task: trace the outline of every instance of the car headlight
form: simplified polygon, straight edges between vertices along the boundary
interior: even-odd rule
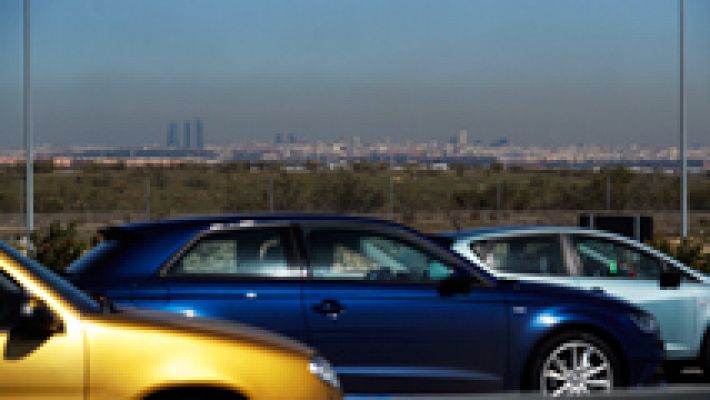
[[[660,330],[660,326],[658,322],[655,317],[650,314],[644,313],[639,314],[630,314],[629,316],[632,321],[639,329],[646,333],[658,333]]]
[[[340,384],[336,373],[334,369],[329,362],[322,357],[318,356],[311,357],[308,368],[310,372],[324,382],[335,388],[339,388]]]

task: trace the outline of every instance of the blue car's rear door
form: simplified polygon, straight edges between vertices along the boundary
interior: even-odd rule
[[[441,281],[460,271],[436,255],[401,236],[377,230],[342,227],[303,226],[304,247],[310,266],[310,278],[304,285],[304,302],[310,342],[335,364],[346,392],[468,392],[496,390],[502,388],[507,361],[508,332],[503,302],[494,287],[474,284],[472,291],[448,296],[440,295],[437,289]]]
[[[258,226],[205,233],[197,238],[175,257],[162,273],[161,279],[168,284],[169,289],[167,310],[202,317],[236,321],[275,331],[300,340],[305,340],[304,318],[301,300],[302,269],[293,259],[292,229],[287,226]]]

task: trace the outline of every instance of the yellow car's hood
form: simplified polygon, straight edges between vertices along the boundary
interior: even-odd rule
[[[235,340],[249,342],[296,353],[308,357],[314,354],[313,350],[300,342],[290,339],[275,333],[247,325],[238,323],[194,317],[189,317],[173,313],[131,308],[125,307],[116,312],[92,316],[93,321],[103,325],[130,325],[139,329],[145,329],[166,330],[172,333],[183,333],[218,339]]]

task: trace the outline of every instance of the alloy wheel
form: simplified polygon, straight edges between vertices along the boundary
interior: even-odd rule
[[[544,395],[553,397],[568,396],[582,396],[610,392],[614,386],[614,376],[612,366],[608,356],[600,348],[589,342],[580,340],[575,340],[562,343],[553,350],[543,364],[540,376],[540,390]]]

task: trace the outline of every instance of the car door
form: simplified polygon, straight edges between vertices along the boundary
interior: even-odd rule
[[[495,288],[473,281],[463,262],[450,255],[432,245],[428,247],[414,237],[390,230],[370,227],[304,225],[302,235],[305,254],[310,266],[309,278],[304,285],[304,302],[310,343],[333,362],[347,392],[471,392],[502,389],[507,361],[507,321],[502,302]],[[447,296],[439,293],[440,283],[455,276],[464,276],[474,285],[470,292]]]
[[[17,329],[17,316],[23,312],[28,313],[28,298],[36,305],[41,302],[28,294],[14,281],[0,271],[0,350],[2,354],[0,361],[0,399],[19,399],[56,400],[84,399],[84,347],[83,335],[78,324],[65,325],[63,332],[39,335],[34,332],[23,332]]]
[[[270,225],[204,232],[190,243],[186,248],[179,252],[161,274],[161,279],[168,283],[169,289],[168,310],[194,316],[236,321],[275,331],[300,340],[305,340],[304,318],[301,300],[302,268],[294,259],[291,227]]]
[[[498,276],[525,280],[551,282],[568,285],[575,285],[574,278],[570,275],[565,258],[560,235],[555,233],[518,233],[511,235],[478,237],[470,241],[467,249],[460,249],[456,251],[470,252],[468,258],[481,262]]]
[[[624,299],[640,306],[653,314],[659,320],[668,358],[692,358],[696,356],[701,336],[698,324],[698,300],[703,292],[700,284],[689,279],[682,279],[679,288],[661,288],[659,281],[662,270],[669,268],[677,268],[642,249],[620,240],[586,234],[570,235],[569,245],[571,249],[573,267],[579,286],[591,289],[601,289],[610,294]]]

